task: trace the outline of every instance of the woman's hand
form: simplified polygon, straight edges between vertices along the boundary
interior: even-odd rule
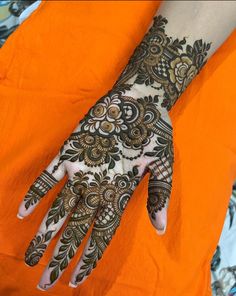
[[[18,217],[22,218],[30,214],[45,194],[59,181],[67,174],[68,180],[63,189],[58,195],[44,219],[37,234],[31,242],[26,252],[25,261],[28,265],[33,266],[38,263],[51,240],[61,228],[69,215],[69,221],[58,242],[51,260],[44,272],[39,285],[40,289],[47,289],[55,284],[75,254],[89,228],[93,224],[92,232],[81,258],[71,278],[71,284],[75,286],[84,281],[96,265],[112,238],[120,222],[122,214],[133,192],[145,174],[150,171],[149,184],[149,194],[147,202],[147,207],[151,222],[159,233],[164,233],[167,221],[167,207],[171,190],[173,157],[172,128],[168,113],[170,109],[206,61],[207,52],[210,48],[210,44],[199,39],[188,45],[185,38],[181,39],[168,37],[164,30],[168,20],[160,15],[154,18],[154,23],[134,53],[120,77],[112,89],[95,104],[64,144],[53,161],[31,186],[20,207]]]
[[[94,223],[92,232],[84,253],[72,277],[72,283],[76,284],[86,278],[100,258],[120,223],[121,216],[134,190],[146,172],[150,170],[149,195],[147,206],[149,215],[154,226],[163,232],[166,222],[164,216],[159,214],[167,204],[171,189],[173,153],[172,144],[172,128],[166,120],[168,116],[167,112],[161,112],[158,107],[158,95],[144,97],[140,95],[136,97],[137,93],[130,91],[118,91],[114,90],[99,100],[96,105],[92,108],[66,142],[56,158],[30,188],[20,208],[20,215],[25,216],[33,210],[39,201],[55,183],[67,173],[68,181],[48,212],[38,232],[27,250],[25,260],[27,264],[32,266],[38,263],[48,244],[60,229],[68,215],[71,215],[67,226],[58,242],[52,259],[47,268],[40,286],[46,288],[52,285],[58,278],[76,252],[82,240],[93,222]]]

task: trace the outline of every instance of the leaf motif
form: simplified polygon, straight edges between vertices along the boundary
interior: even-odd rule
[[[48,215],[48,219],[46,221],[46,226],[48,229],[48,227],[52,222],[56,223],[60,220],[59,219],[64,217],[65,215],[63,200],[64,197],[63,192],[60,192],[57,198],[53,203],[52,208],[49,212]]]
[[[75,141],[73,141],[72,144],[75,148],[80,149],[81,148],[79,143]]]
[[[54,215],[57,211],[58,210],[54,207],[58,207],[58,205],[57,204],[53,204],[52,207],[52,209],[50,211],[50,215]]]
[[[180,42],[181,45],[184,45],[186,42],[186,38],[184,37]]]
[[[75,253],[72,247],[69,249],[69,253],[68,253],[70,260],[74,255]]]
[[[60,267],[60,269],[61,271],[67,267],[68,266],[68,262],[67,257],[61,262]]]
[[[143,155],[151,157],[156,156],[156,152],[147,152]]]
[[[78,158],[78,155],[75,156],[70,159],[71,162],[75,162]]]
[[[84,277],[83,273],[79,273],[76,277],[76,281],[77,283],[82,281],[82,280]]]
[[[192,55],[193,48],[189,45],[186,46],[186,51],[189,56],[193,56]]]
[[[75,150],[69,149],[64,152],[67,154],[71,154],[72,155],[77,153],[77,151]]]
[[[133,174],[134,176],[138,175],[138,171],[137,166],[134,166],[133,169]]]
[[[108,169],[113,169],[115,167],[115,163],[113,159],[112,158],[109,164]]]
[[[121,160],[120,159],[120,156],[118,155],[113,155],[113,157],[112,158],[117,161]]]
[[[51,239],[51,238],[53,231],[48,231],[45,236],[45,242]]]
[[[68,246],[66,245],[61,245],[60,247],[60,251],[63,252],[68,249]]]
[[[52,268],[56,266],[58,266],[58,262],[54,261],[51,261],[49,265],[50,268]]]
[[[148,86],[150,84],[148,79],[145,80],[145,85]]]
[[[30,205],[30,201],[27,201],[25,204],[25,208],[28,209]]]
[[[94,175],[95,179],[99,182],[100,181],[100,177],[98,173],[95,173]]]
[[[60,158],[60,160],[67,160],[71,158],[71,156],[69,155],[63,154]]]
[[[53,269],[50,275],[50,280],[51,284],[55,282],[57,279],[59,275],[59,268],[57,267]]]
[[[84,157],[84,154],[82,152],[79,156],[79,161],[83,161]]]
[[[65,215],[65,212],[64,205],[60,208],[60,214],[59,214],[62,219]]]
[[[206,47],[206,50],[209,50],[211,46],[211,43],[208,43]]]
[[[61,260],[66,256],[67,252],[63,251],[65,252],[60,253],[54,257],[56,261],[57,260],[60,261]],[[61,248],[60,246],[59,252],[61,252]]]
[[[48,218],[46,221],[46,227],[48,228],[49,225],[53,222],[53,218]]]
[[[56,224],[59,220],[59,215],[56,215],[54,218],[54,224]]]
[[[166,145],[167,143],[166,139],[160,138],[159,136],[158,141],[159,143],[163,145]]]
[[[36,243],[39,244],[42,240],[42,236],[40,235],[39,234],[36,238]]]

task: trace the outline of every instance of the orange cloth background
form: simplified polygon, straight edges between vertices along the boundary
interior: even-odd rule
[[[233,33],[206,65],[200,74],[182,96],[171,112],[174,127],[175,151],[174,177],[166,236],[158,237],[149,220],[146,209],[147,187],[147,176],[139,186],[124,214],[121,225],[103,258],[86,282],[77,289],[68,288],[68,284],[72,270],[79,257],[78,253],[55,287],[46,292],[37,291],[36,286],[55,246],[55,238],[38,266],[31,268],[24,265],[24,253],[61,185],[47,195],[32,215],[21,221],[16,218],[18,207],[28,188],[34,180],[53,158],[64,141],[87,111],[113,85],[135,47],[141,40],[150,23],[159,3],[154,1],[49,1],[42,4],[10,37],[0,51],[0,219],[0,296],[68,295],[83,296],[144,296],[211,296],[210,281],[210,263],[221,232],[232,188],[232,184],[236,176],[236,94],[234,69],[236,65],[236,32]]]

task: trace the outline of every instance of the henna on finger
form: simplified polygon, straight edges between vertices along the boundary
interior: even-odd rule
[[[48,245],[52,239],[58,232],[61,228],[67,217],[75,207],[80,197],[78,187],[76,190],[72,190],[72,187],[70,181],[68,181],[53,203],[50,209],[46,215],[40,227],[38,232],[30,243],[28,248],[25,254],[25,263],[30,266],[33,266],[37,264],[45,251]]]

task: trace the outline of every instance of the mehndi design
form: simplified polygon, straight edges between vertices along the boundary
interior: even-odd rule
[[[68,173],[69,179],[62,191],[57,197],[26,252],[25,262],[32,266],[38,263],[50,241],[60,229],[66,218],[70,215],[68,224],[61,236],[57,245],[52,259],[46,269],[40,283],[41,289],[47,289],[54,284],[75,254],[90,226],[94,223],[91,235],[84,252],[72,276],[72,284],[76,285],[84,281],[96,265],[112,238],[120,222],[122,214],[133,192],[145,174],[150,172],[147,208],[152,224],[157,227],[157,214],[165,209],[171,192],[173,157],[172,129],[168,112],[184,90],[205,63],[210,44],[197,39],[192,46],[186,44],[186,39],[181,40],[172,38],[166,35],[165,30],[167,19],[159,15],[155,17],[153,25],[140,44],[136,49],[128,64],[111,90],[92,107],[76,129],[66,141],[55,159],[30,188],[20,209],[20,214],[25,217],[54,184],[60,180],[55,176],[60,170]]]

